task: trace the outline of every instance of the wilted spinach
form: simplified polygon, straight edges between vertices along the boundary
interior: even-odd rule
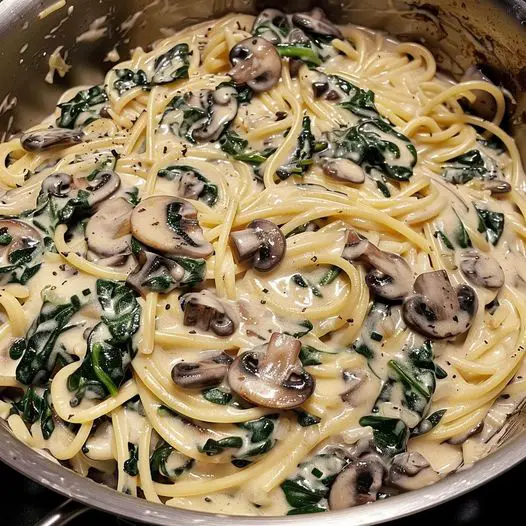
[[[359,422],[361,426],[370,426],[373,430],[373,434],[375,446],[380,454],[391,457],[406,450],[407,441],[409,436],[409,431],[407,426],[401,419],[370,415],[361,418]]]
[[[104,399],[108,396],[116,395],[120,386],[127,377],[129,366],[135,354],[132,344],[133,335],[137,332],[140,322],[140,306],[132,290],[123,284],[100,279],[96,283],[98,299],[102,310],[101,321],[93,328],[88,337],[88,348],[81,366],[68,379],[68,390],[75,393],[70,403],[73,407],[78,405],[84,396],[88,394],[91,399]]]
[[[158,176],[166,179],[186,188],[188,187],[197,194],[197,198],[205,203],[209,206],[214,206],[218,199],[218,186],[212,183],[196,169],[190,166],[184,165],[172,165],[158,171]],[[197,189],[202,186],[200,191]],[[186,197],[184,194],[182,197]]]
[[[42,385],[49,379],[51,372],[54,370],[59,354],[67,364],[70,359],[63,349],[58,348],[57,340],[61,333],[70,328],[67,324],[71,318],[82,306],[80,299],[75,295],[70,298],[70,303],[56,304],[44,298],[44,302],[39,314],[30,327],[25,338],[16,340],[10,350],[10,357],[15,360],[21,358],[16,369],[16,377],[19,382],[25,385]]]
[[[180,79],[188,78],[189,58],[190,52],[188,44],[184,43],[181,43],[176,45],[168,51],[155,59],[154,67],[154,71],[152,79],[152,84],[163,84],[173,82]]]
[[[504,229],[505,217],[503,213],[491,211],[491,210],[475,206],[475,209],[478,215],[479,219],[478,231],[481,233],[485,233],[487,241],[495,245],[496,245],[502,235]]]
[[[49,389],[45,388],[39,396],[35,388],[29,387],[25,392],[21,399],[12,403],[11,414],[18,414],[27,425],[31,425],[39,421],[42,434],[45,440],[49,439],[53,432],[55,427],[49,396]]]
[[[137,476],[139,471],[138,466],[138,456],[139,452],[138,445],[128,442],[129,457],[124,463],[123,468],[126,473],[131,476]]]
[[[114,82],[113,86],[117,91],[119,95],[123,95],[127,91],[134,88],[139,87],[145,90],[150,90],[150,85],[146,73],[142,70],[134,71],[127,68],[123,69],[119,69],[115,70],[117,78]]]
[[[184,457],[183,455],[179,453],[169,444],[162,440],[160,440],[156,446],[150,458],[150,470],[152,475],[152,479],[156,482],[162,483],[173,482],[187,470],[191,469],[194,463],[193,459]],[[172,455],[180,457],[181,462],[177,464],[177,467],[171,467],[171,464],[169,460]]]
[[[100,117],[100,111],[108,99],[106,92],[102,86],[94,86],[86,90],[79,91],[73,98],[68,101],[57,105],[61,112],[60,117],[56,120],[57,127],[72,129],[89,124]]]
[[[473,149],[448,161],[444,166],[442,172],[442,176],[451,183],[456,184],[464,184],[470,181],[474,178],[485,180],[496,178],[498,170],[495,162],[488,156],[484,154],[479,150]]]

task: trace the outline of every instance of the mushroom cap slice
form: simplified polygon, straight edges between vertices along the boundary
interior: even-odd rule
[[[413,276],[411,268],[405,260],[400,256],[396,254],[379,250],[376,246],[366,239],[361,237],[354,230],[348,230],[346,244],[342,253],[343,258],[351,261],[358,260],[363,262],[374,268],[367,273],[366,278],[366,282],[370,289],[377,295],[386,299],[393,300],[400,300],[410,294]]]
[[[181,306],[184,312],[184,318],[183,322],[185,326],[196,326],[205,331],[211,330],[219,336],[229,336],[233,334],[239,325],[239,320],[237,315],[231,305],[226,302],[221,300],[213,293],[207,290],[203,290],[200,292],[189,293],[181,296]]]
[[[172,370],[171,376],[174,383],[183,388],[192,389],[200,389],[217,385],[221,383],[228,371],[229,366],[233,361],[231,357],[224,352],[215,357],[197,362],[186,362],[182,361],[175,364]]]
[[[481,287],[497,289],[503,286],[505,281],[504,271],[496,259],[477,250],[465,250],[460,255],[460,268],[462,272],[470,282],[477,286]]]
[[[102,203],[98,210],[88,221],[86,225],[85,234],[88,247],[87,259],[91,261],[97,261],[102,259],[106,259],[105,264],[124,264],[128,257],[132,255],[131,244],[132,239],[131,232],[131,214],[134,207],[125,199],[121,197],[108,200]]]
[[[270,271],[277,267],[284,257],[286,250],[286,239],[279,227],[269,220],[259,219],[251,222],[245,230],[230,233],[230,237],[240,261],[252,258],[252,265],[256,270],[264,272]]]
[[[484,190],[489,190],[492,195],[496,194],[500,194],[507,193],[511,192],[512,188],[511,184],[504,180],[500,179],[492,179],[490,180],[486,180],[479,183],[481,188]]]
[[[331,488],[329,496],[329,505],[331,510],[340,510],[375,501],[382,485],[385,468],[384,464],[378,454],[371,453],[362,456],[351,462],[336,478]]]
[[[42,237],[39,231],[30,225],[18,219],[0,219],[0,233],[9,235],[11,239],[6,244],[0,245],[0,266],[10,265],[9,256],[14,252],[20,250],[36,247],[42,242]]]
[[[62,198],[68,196],[72,188],[73,183],[73,179],[70,174],[64,173],[54,173],[45,178],[42,182],[41,188],[41,192],[45,194],[52,195],[56,197]]]
[[[307,31],[326,36],[331,36],[335,38],[342,39],[344,38],[340,30],[328,20],[321,8],[315,7],[310,12],[302,13],[296,13],[292,16],[292,20],[295,25]]]
[[[440,339],[454,337],[467,331],[470,327],[475,313],[478,307],[478,299],[474,290],[466,285],[461,285],[455,288],[451,285],[448,275],[444,270],[422,273],[416,279],[414,285],[415,294],[407,298],[402,307],[402,312],[405,322],[418,332],[431,338]]]
[[[126,283],[143,296],[152,291],[159,291],[167,294],[179,286],[185,275],[185,270],[173,260],[163,257],[151,252],[141,251],[138,256],[139,263],[131,273],[127,277]]]
[[[327,175],[340,180],[358,184],[365,182],[365,174],[363,170],[359,165],[348,159],[339,158],[339,159],[324,160],[322,164],[323,172]]]
[[[60,128],[48,128],[50,129],[39,130],[28,132],[22,135],[20,139],[21,143],[23,149],[29,152],[38,152],[61,148],[81,143],[84,137],[84,133],[80,130],[71,130]]]
[[[93,206],[105,200],[115,193],[119,188],[121,183],[119,175],[115,171],[109,170],[101,170],[96,173],[93,179],[84,178],[80,179],[74,179],[74,183],[77,188],[89,192],[87,199],[89,205]]]
[[[146,245],[168,255],[186,256],[196,258],[208,258],[213,252],[213,247],[205,238],[197,220],[197,211],[193,205],[187,201],[182,199],[168,196],[153,196],[143,200],[133,210],[131,218],[132,232],[135,238]]]
[[[233,67],[228,73],[236,84],[246,84],[252,89],[257,92],[267,91],[277,84],[280,78],[282,65],[281,59],[274,45],[266,39],[259,37],[251,37],[238,43],[231,49],[229,57]]]
[[[248,401],[263,407],[282,409],[289,409],[300,406],[312,395],[315,387],[315,379],[303,369],[299,356],[301,345],[300,341],[286,334],[273,333],[265,352],[254,350],[244,352],[235,359],[229,370],[228,379],[231,389]]]
[[[397,454],[394,458],[389,470],[388,481],[393,485],[404,490],[413,490],[418,489],[436,482],[439,478],[438,473],[433,470],[427,460],[419,453],[415,451]]]

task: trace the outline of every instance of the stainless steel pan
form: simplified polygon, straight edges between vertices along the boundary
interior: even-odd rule
[[[489,67],[494,81],[501,83],[513,92],[517,100],[516,108],[508,123],[526,160],[526,28],[526,3],[521,0],[413,0],[328,0],[324,2],[292,1],[211,0],[67,0],[67,5],[42,20],[36,15],[57,0],[0,0],[0,137],[14,133],[38,121],[52,110],[60,92],[69,86],[99,82],[102,78],[101,65],[106,54],[118,41],[121,58],[127,58],[127,50],[138,45],[144,46],[163,35],[161,28],[178,28],[230,11],[252,12],[267,6],[286,7],[291,10],[306,9],[315,4],[321,5],[332,19],[340,23],[351,22],[385,30],[401,38],[422,41],[433,51],[442,69],[457,77],[471,64],[482,63]],[[0,459],[28,477],[80,503],[139,522],[169,526],[226,525],[248,526],[281,525],[306,526],[312,524],[312,516],[265,518],[229,517],[174,509],[126,496],[82,477],[43,457],[15,439],[2,423],[0,427]],[[526,458],[526,436],[519,432],[497,451],[471,468],[457,473],[432,486],[370,505],[322,515],[326,526],[376,524],[430,508],[462,494],[494,478]],[[74,67],[68,75],[52,86],[44,83],[49,55],[58,45],[63,45]],[[97,18],[104,17],[105,36],[92,42],[77,42],[76,37],[87,29]],[[67,504],[41,524],[47,526],[62,524],[80,511],[75,505]]]

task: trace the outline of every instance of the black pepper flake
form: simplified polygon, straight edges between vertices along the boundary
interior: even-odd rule
[[[265,288],[261,290],[263,291],[262,292],[266,294],[270,291],[266,288]]]
[[[354,319],[352,318],[350,318],[346,320],[348,323],[354,323]]]
[[[260,303],[264,305],[265,303],[266,305],[266,301],[265,300],[261,300]]]
[[[189,330],[189,334],[196,334],[196,331],[195,330],[191,330],[190,332]]]
[[[171,306],[170,304],[166,304],[165,306],[165,310],[168,310],[166,311],[170,310]]]
[[[53,271],[52,274],[53,276],[57,276],[57,272],[55,271]]]
[[[316,261],[317,263],[318,258],[315,256],[314,255],[311,259],[311,261],[315,263]]]
[[[212,499],[208,497],[206,497],[204,498],[205,502],[210,503],[212,502]]]

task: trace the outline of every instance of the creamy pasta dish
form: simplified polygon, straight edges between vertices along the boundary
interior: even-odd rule
[[[489,454],[512,434],[526,394],[525,335],[526,313],[526,206],[524,176],[515,142],[499,127],[512,97],[475,69],[459,84],[439,74],[431,52],[417,43],[403,43],[360,27],[333,25],[321,10],[290,14],[267,8],[256,17],[235,14],[187,28],[111,68],[101,85],[78,87],[63,94],[52,115],[22,135],[0,145],[0,413],[16,437],[45,456],[118,491],[175,507],[243,515],[286,515],[345,509],[429,485]]]

